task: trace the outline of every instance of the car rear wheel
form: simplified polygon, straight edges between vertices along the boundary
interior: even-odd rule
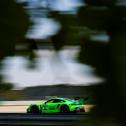
[[[75,114],[77,114],[80,110],[80,108],[76,108],[73,112]]]
[[[65,106],[61,106],[60,111],[60,113],[69,113],[70,111],[68,106],[64,105]]]

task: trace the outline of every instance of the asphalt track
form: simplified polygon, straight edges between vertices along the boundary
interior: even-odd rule
[[[0,125],[3,126],[7,125],[10,126],[34,126],[32,125],[39,126],[44,125],[48,126],[53,125],[74,125],[79,123],[84,120],[88,118],[87,114],[61,114],[63,115],[59,114],[35,114],[37,115],[33,114],[17,113],[0,113]]]

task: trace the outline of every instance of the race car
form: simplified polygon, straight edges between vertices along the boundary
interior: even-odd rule
[[[29,107],[28,105],[27,112],[28,113],[71,113],[84,112],[84,105],[75,100],[70,99],[66,98],[61,98],[57,97],[55,98],[51,98],[44,102],[43,101],[39,103],[33,104],[32,103]]]

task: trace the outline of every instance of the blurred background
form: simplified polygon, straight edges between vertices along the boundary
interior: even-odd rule
[[[96,107],[92,110],[91,115],[90,125],[109,125],[125,125],[126,101],[125,85],[126,79],[126,43],[125,45],[126,37],[126,0],[51,0],[3,0],[0,4],[1,14],[0,19],[0,32],[1,36],[0,43],[0,101],[19,100],[23,100],[40,99],[46,96],[60,96],[67,97],[82,96],[94,98]],[[100,120],[104,119],[104,121]]]
[[[79,0],[68,0],[70,1],[62,0],[63,1],[54,0],[53,2],[50,0],[18,0],[13,2],[20,10],[15,12],[7,12],[12,14],[8,20],[8,17],[3,17],[11,24],[7,24],[12,27],[12,29],[5,29],[5,36],[12,34],[14,40],[10,41],[10,38],[5,37],[3,41],[8,41],[5,45],[1,45],[5,48],[2,52],[1,61],[1,90],[8,90],[15,93],[20,92],[25,96],[20,98],[23,99],[29,96],[27,99],[35,97],[36,93],[35,89],[41,90],[38,97],[39,99],[43,96],[48,95],[70,95],[82,95],[82,92],[80,90],[76,91],[79,86],[83,88],[83,87],[95,84],[104,81],[104,78],[100,77],[101,76],[95,74],[95,68],[89,64],[85,64],[82,62],[80,62],[79,55],[81,52],[81,46],[83,37],[88,38],[91,31],[85,26],[81,26],[79,20],[79,9],[85,6],[85,1]],[[96,35],[94,34],[93,39],[98,39],[102,41],[108,42],[109,37],[103,32]],[[10,100],[2,95],[8,93],[8,91],[1,94],[1,99]],[[5,2],[6,6],[7,6],[12,10],[10,7],[11,2]],[[70,87],[66,93],[66,89],[62,89],[66,87],[66,86]],[[14,17],[18,15],[22,15],[22,17]],[[34,90],[29,92],[29,88]],[[47,90],[43,88],[51,88]],[[15,24],[15,30],[13,25],[13,24]],[[74,87],[74,90],[70,89]],[[13,7],[15,11],[17,10]],[[18,33],[20,35],[15,35]],[[61,90],[63,92],[60,94]],[[58,89],[54,88],[57,87]],[[19,100],[19,98],[16,99]]]

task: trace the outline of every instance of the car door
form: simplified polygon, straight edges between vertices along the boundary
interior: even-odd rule
[[[50,110],[55,110],[56,109],[58,104],[60,104],[61,100],[59,99],[55,99],[50,103],[48,103],[48,106]]]
[[[62,101],[63,103],[63,100],[57,99],[53,99],[52,101],[47,103],[49,113],[50,112],[59,112],[59,108],[58,107],[61,103]]]

